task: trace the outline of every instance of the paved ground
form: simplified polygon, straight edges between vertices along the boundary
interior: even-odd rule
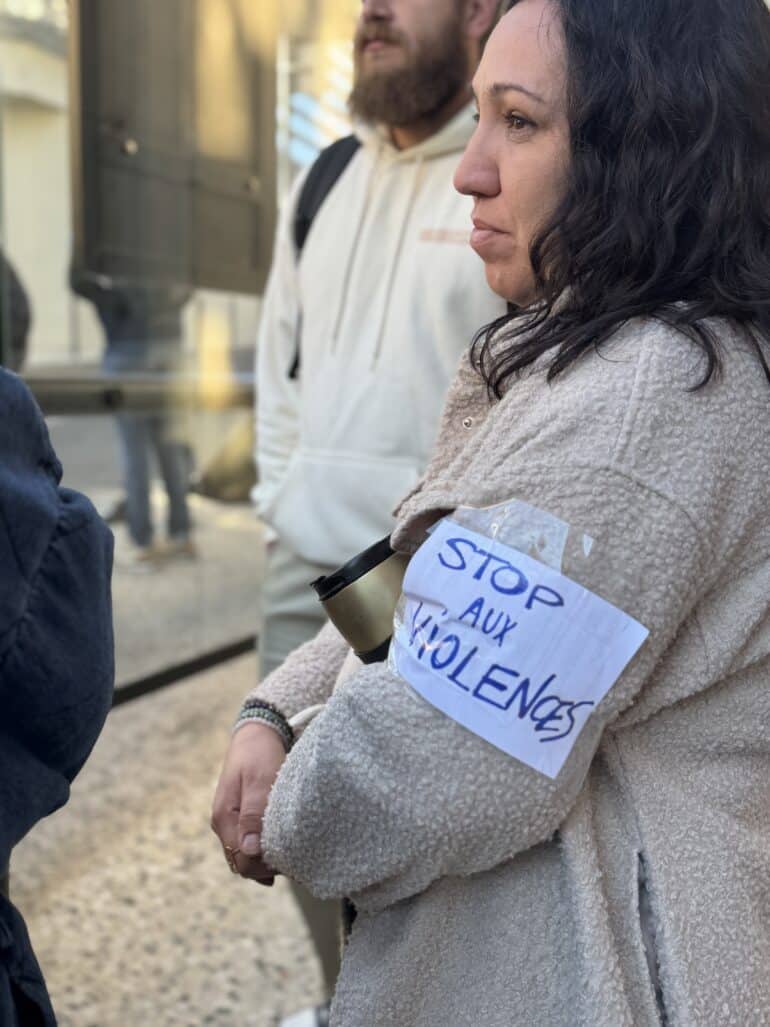
[[[13,855],[12,896],[25,915],[63,1027],[271,1027],[281,1015],[319,1000],[321,976],[284,881],[269,890],[231,876],[208,824],[211,797],[234,714],[255,673],[253,656],[243,658],[116,709],[75,787],[70,805],[37,827]]]

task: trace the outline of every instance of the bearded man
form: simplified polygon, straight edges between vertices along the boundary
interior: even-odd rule
[[[276,535],[268,548],[260,641],[261,676],[265,678],[299,645],[312,637],[323,624],[323,610],[308,585],[390,532],[392,507],[418,480],[433,444],[445,393],[459,360],[478,328],[504,312],[504,304],[488,290],[481,265],[469,247],[471,203],[452,189],[453,172],[473,129],[470,83],[500,0],[363,0],[354,42],[355,82],[349,102],[360,146],[324,200],[298,256],[295,237],[296,209],[306,176],[297,181],[279,223],[272,270],[264,301],[257,356],[257,510]],[[321,959],[328,993],[332,992],[339,967],[338,908],[297,890]],[[258,735],[266,726],[252,720],[236,732],[245,778],[260,765]],[[262,810],[239,802],[243,855],[257,854]],[[325,1022],[323,1009],[285,1022],[312,1025]],[[230,755],[219,793],[235,771]]]

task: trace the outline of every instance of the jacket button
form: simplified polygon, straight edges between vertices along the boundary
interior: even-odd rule
[[[471,417],[467,417],[462,421],[464,429],[471,429],[474,423],[474,419]]]

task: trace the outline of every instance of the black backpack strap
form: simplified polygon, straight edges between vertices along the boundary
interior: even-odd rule
[[[321,152],[309,172],[299,196],[294,219],[294,238],[297,255],[299,258],[314,219],[328,194],[360,146],[360,141],[352,134],[335,142]]]
[[[313,221],[328,194],[360,146],[360,141],[352,134],[336,141],[321,152],[311,168],[301,190],[294,216],[294,239],[297,260],[299,259]],[[298,326],[296,351],[289,373],[289,379],[295,379],[299,376],[300,362],[300,348],[299,344],[300,326]]]

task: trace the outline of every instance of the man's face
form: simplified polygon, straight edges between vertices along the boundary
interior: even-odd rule
[[[467,42],[463,32],[464,0],[363,0],[354,43],[355,78],[350,100],[351,113],[362,120],[394,126],[411,125],[436,112],[467,86],[470,76]]]

